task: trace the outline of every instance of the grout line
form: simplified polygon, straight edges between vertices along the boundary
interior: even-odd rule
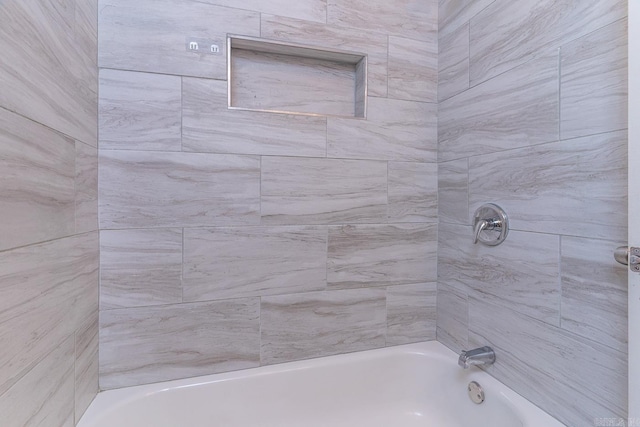
[[[558,49],[558,113],[558,130],[557,128],[558,135],[558,139],[560,142],[562,135],[562,116],[561,112],[562,104],[562,49],[560,46]]]

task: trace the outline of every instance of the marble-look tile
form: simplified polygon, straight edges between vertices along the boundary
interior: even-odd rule
[[[449,286],[445,284],[439,279],[437,293],[437,340],[457,353],[468,348],[468,296],[467,292],[454,286]]]
[[[78,421],[84,413],[99,391],[98,379],[99,375],[98,352],[98,311],[85,320],[83,325],[76,331],[75,336],[75,420]]]
[[[559,83],[558,70],[558,54],[555,52],[536,59],[440,103],[438,124],[439,160],[444,161],[502,150],[558,140]]]
[[[291,19],[280,16],[262,14],[261,21],[261,36],[265,38],[290,42],[299,44],[317,46],[325,48],[329,46],[342,50],[362,53],[368,55],[368,91],[369,95],[385,97],[387,93],[387,66],[388,60],[387,55],[388,37],[383,34],[363,29],[358,29],[342,26],[325,25],[303,20]]]
[[[181,78],[176,76],[102,69],[100,75],[99,115],[100,137],[100,149],[115,149],[177,151],[181,151]]]
[[[375,31],[421,40],[429,40],[436,35],[438,27],[438,9],[436,1],[406,0],[328,0],[327,23],[331,25],[336,25]]]
[[[319,292],[263,297],[261,305],[261,364],[271,364],[384,347],[386,326],[385,289],[357,289]]]
[[[326,156],[326,118],[297,115],[291,115],[235,110],[228,110],[227,105],[227,82],[205,79],[183,78],[183,137],[182,142],[184,151],[247,154],[300,156],[321,157]]]
[[[261,12],[263,14],[270,14],[299,19],[309,21],[313,21],[324,24],[326,22],[327,4],[327,0],[297,0],[293,1],[285,0],[273,0],[269,1],[259,0],[203,0],[203,2],[224,6],[255,11]]]
[[[458,29],[463,25],[468,23],[473,17],[495,1],[496,0],[439,0],[439,4],[438,19],[439,23],[438,28],[440,37],[444,36]]]
[[[230,92],[231,106],[256,110],[354,117],[356,108],[356,64],[339,61],[295,56],[288,54],[267,53],[254,50],[233,48],[231,56],[230,75]]]
[[[386,222],[387,208],[387,165],[383,162],[352,160],[292,158],[281,157],[262,157],[261,207],[263,224],[321,224],[351,222]]]
[[[154,307],[131,308],[102,311],[100,319],[100,389],[109,389],[255,367],[259,365],[260,315],[259,298],[200,303],[183,304]]]
[[[260,16],[259,12],[217,6],[200,1],[182,0],[138,0],[134,2],[127,0],[100,0],[99,29],[99,61],[100,67],[219,79],[226,80],[226,38],[228,33],[239,34],[247,36],[260,36]],[[217,43],[221,53],[217,55],[190,52],[186,48],[186,39],[192,37],[211,40]]]
[[[602,1],[598,0],[566,1],[559,3],[555,0],[529,0],[519,1],[497,0],[490,5],[471,20],[470,35],[470,78],[472,87],[530,60],[532,56],[538,55],[542,52],[559,48],[564,41],[575,39],[621,19],[627,15],[627,2],[623,0]]]
[[[387,288],[387,322],[386,345],[398,345],[436,339],[436,291],[437,283],[430,283],[394,286]]]
[[[327,281],[329,289],[354,288],[435,282],[437,278],[436,269],[437,224],[396,224],[394,225],[349,225],[329,227],[327,274]]]
[[[487,369],[489,373],[547,412],[569,426],[591,426],[595,418],[627,418],[627,358],[625,354],[520,314],[505,307],[471,299],[469,319],[470,331],[469,346],[491,345],[497,354],[496,363]]]
[[[76,26],[74,1],[28,1],[8,0],[0,4],[0,49],[3,59],[0,63],[0,106],[34,120],[73,138],[95,146],[97,137],[97,70],[95,64],[87,59],[84,49],[78,49],[77,38],[86,32],[86,28],[81,21]]]
[[[86,61],[93,65],[94,70],[96,77],[98,72],[97,64],[98,48],[98,0],[74,0],[75,12],[75,41],[84,54]]]
[[[74,141],[46,127],[4,109],[0,108],[0,196],[0,216],[2,220],[0,227],[0,251],[11,248],[70,235],[74,232],[75,193],[74,184],[74,171],[75,148]]]
[[[438,101],[443,101],[469,88],[469,25],[466,24],[448,34],[440,35],[439,39],[438,70]]]
[[[91,146],[75,140],[75,233],[81,233],[98,230],[98,152],[97,148]]]
[[[58,342],[59,345],[38,364],[5,393],[0,396],[0,424],[4,427],[22,427],[41,426],[74,427],[74,340],[72,336]]]
[[[437,104],[369,97],[367,120],[358,120],[329,117],[327,125],[328,139],[327,153],[328,157],[404,161],[435,162],[437,158]]]
[[[612,24],[562,46],[561,55],[561,138],[564,139],[586,135],[600,133],[627,128],[627,95],[628,89],[627,50],[627,19]]]
[[[184,246],[184,301],[196,301],[296,293],[322,290],[326,288],[327,227],[297,226],[299,227],[265,227],[185,229]]]
[[[438,272],[439,278],[443,283],[460,287],[468,287],[470,294],[482,300],[506,306],[517,306],[519,312],[556,326],[560,325],[560,244],[558,236],[552,235],[520,232],[511,230],[505,242],[498,246],[490,247],[480,244],[473,245],[473,232],[471,226],[465,226],[441,223],[439,230]]]
[[[621,131],[557,142],[470,158],[469,175],[470,213],[483,203],[491,201],[501,206],[509,215],[511,229],[617,240],[625,240],[627,235],[627,132]]]
[[[562,328],[602,344],[607,345],[625,354],[627,350],[627,268],[617,263],[611,255],[618,246],[626,246],[626,240],[616,242],[577,238],[563,236],[561,249],[562,275],[562,287],[561,324]]]
[[[388,221],[396,223],[401,222],[437,222],[437,205],[438,165],[434,163],[389,162],[388,167]]]
[[[85,320],[97,311],[98,297],[98,233],[89,233],[0,253],[0,339],[3,344],[3,350],[0,354],[0,395],[4,392],[63,341],[74,333]]]
[[[183,234],[181,229],[137,229],[132,230],[102,230],[100,235],[101,265],[100,306],[102,310],[107,309],[157,305],[182,302],[182,288]]]
[[[392,98],[426,102],[437,102],[438,70],[438,47],[435,39],[427,41],[421,40],[415,40],[393,36],[389,36],[388,71],[388,97]]]
[[[441,222],[455,223],[468,225],[470,220],[468,202],[469,195],[468,184],[468,159],[464,158],[459,160],[444,162],[438,164],[438,193],[437,197],[438,217]]]
[[[101,150],[100,155],[100,182],[99,199],[101,228],[173,227],[258,224],[260,220],[260,159],[256,157],[228,155]]]

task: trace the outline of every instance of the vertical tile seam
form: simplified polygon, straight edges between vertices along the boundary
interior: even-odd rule
[[[562,246],[563,236],[559,235],[558,243],[559,247],[558,262],[558,270],[559,274],[558,279],[559,297],[558,304],[558,328],[563,329],[562,322],[562,311],[563,303],[562,305],[563,297],[563,283],[562,276],[563,278],[562,257]]]
[[[561,112],[562,106],[562,45],[558,49],[558,129],[557,127],[558,136],[557,140],[560,141],[562,138],[562,116]]]

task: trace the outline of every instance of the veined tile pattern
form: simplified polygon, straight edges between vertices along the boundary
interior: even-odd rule
[[[439,0],[439,9],[438,13],[439,23],[438,28],[440,37],[442,37],[456,30],[473,18],[477,14],[496,0]]]
[[[470,330],[469,345],[475,347],[482,345],[491,345],[499,356],[495,364],[487,368],[488,372],[510,387],[517,387],[519,393],[569,426],[579,426],[590,425],[597,417],[627,418],[627,361],[626,354],[522,315],[505,307],[471,299],[469,319]]]
[[[385,346],[385,289],[357,289],[352,290],[328,291],[266,297],[262,298],[261,311],[261,359],[263,364],[270,364],[376,348]]]
[[[84,320],[84,324],[76,331],[75,336],[75,418],[76,424],[95,397],[99,390],[98,339],[98,312],[96,311],[93,315]]]
[[[436,43],[438,25],[437,18],[438,14],[436,1],[405,0],[387,1],[353,0],[328,0],[327,24],[377,31],[419,40],[427,40]]]
[[[462,288],[467,285],[471,295],[482,300],[505,306],[517,306],[519,312],[556,326],[560,326],[560,245],[558,236],[551,235],[510,231],[507,240],[499,246],[489,247],[480,244],[474,245],[472,239],[472,227],[441,223],[439,229],[438,271],[439,279],[444,283]]]
[[[198,1],[182,0],[137,0],[133,2],[126,0],[100,0],[99,53],[99,67],[219,79],[226,80],[226,37],[229,32],[249,36],[260,36],[260,16],[259,12],[222,7]],[[186,40],[190,37],[202,38],[216,41],[220,49],[220,55],[200,54],[186,51]]]
[[[589,339],[609,346],[623,353],[627,352],[627,269],[616,262],[611,255],[617,246],[626,246],[626,240],[615,242],[562,236],[562,289],[561,324],[562,328]]]
[[[441,222],[455,223],[468,225],[470,220],[468,201],[468,159],[463,159],[446,162],[442,162],[438,164],[438,196],[437,200],[438,212],[438,217]]]
[[[437,224],[395,224],[391,225],[359,225],[329,226],[329,235],[327,273],[327,281],[329,289],[357,288],[433,282],[437,280],[436,267]]]
[[[258,224],[260,220],[260,161],[258,157],[228,155],[100,150],[100,217],[102,229],[115,228],[206,226],[242,224]]]
[[[235,110],[228,110],[227,105],[227,82],[192,78],[183,78],[183,136],[182,143],[184,151],[247,154],[323,157],[326,155],[326,118]]]
[[[437,44],[432,41],[415,40],[393,36],[389,36],[388,73],[388,97],[396,99],[401,99],[425,102],[437,102],[438,70],[438,53]]]
[[[438,278],[437,301],[437,340],[456,352],[460,352],[461,350],[468,349],[468,332],[469,326],[468,311],[468,293],[464,290],[460,289],[455,286],[446,285],[443,280]],[[441,265],[440,259],[438,264]]]
[[[8,109],[93,146],[97,146],[97,85],[95,59],[87,56],[86,50],[78,47],[87,45],[76,41],[87,32],[85,16],[75,13],[76,1],[39,1],[35,2],[11,0],[2,2],[0,9],[0,49],[4,58],[0,65],[0,107]]]
[[[627,171],[625,166],[627,159],[627,131],[610,133],[557,142],[470,158],[469,185],[471,212],[488,200],[498,204],[510,215],[510,227],[514,230],[553,233],[595,238],[625,240],[627,235]]]
[[[369,97],[367,120],[358,120],[329,117],[327,127],[328,146],[327,151],[327,157],[383,160],[430,162],[437,162],[437,104]]]
[[[298,0],[294,1],[278,0],[265,2],[264,0],[203,0],[203,2],[217,5],[249,10],[260,12],[264,15],[270,14],[294,18],[321,23],[326,23],[327,4],[327,0]]]
[[[436,339],[436,293],[437,283],[429,283],[394,286],[387,288],[387,326],[386,341],[387,345],[398,345]]]
[[[100,305],[102,310],[117,308],[158,305],[182,302],[182,286],[183,234],[181,229],[133,229],[131,230],[102,230],[100,235],[101,261],[101,270]]]
[[[388,219],[390,223],[411,222],[437,222],[437,184],[438,168],[437,163],[389,162],[388,167]]]
[[[40,426],[50,426],[71,427],[75,426],[74,417],[74,342],[73,337],[68,337],[10,389],[0,396],[0,425],[5,427]]]
[[[184,301],[196,301],[296,293],[322,290],[326,289],[327,226],[300,226],[296,227],[261,227],[185,229],[184,270]]]
[[[606,1],[594,0],[573,1],[569,0],[558,1],[554,0],[527,0],[521,1],[497,0],[471,19],[470,36],[470,78],[472,87],[530,60],[532,55],[559,47],[563,42],[580,37],[625,17],[627,13],[627,2],[623,0]]]
[[[4,392],[63,341],[74,333],[84,321],[97,312],[98,292],[98,235],[94,232],[12,250],[0,253],[0,307],[0,336],[6,345],[0,356],[0,395]]]
[[[98,152],[97,148],[75,140],[75,233],[81,233],[98,230]]]
[[[100,325],[100,389],[110,389],[145,383],[156,382],[255,367],[260,364],[260,315],[259,298],[212,302],[110,310],[101,312]]]
[[[307,45],[324,47],[331,46],[337,49],[367,54],[368,58],[368,94],[375,96],[387,97],[387,63],[388,37],[382,34],[362,29],[357,29],[341,26],[324,25],[312,22],[262,14],[261,21],[261,36],[268,39],[272,39]]]
[[[100,135],[100,149],[115,149],[177,151],[181,151],[181,77],[155,74],[102,69],[100,75],[99,115]]]
[[[445,161],[502,150],[558,140],[558,90],[559,86],[558,65],[558,53],[554,52],[535,59],[517,68],[440,103],[438,125],[439,161]]]
[[[623,129],[627,129],[627,95],[628,91],[627,76],[627,19],[614,23],[563,46],[561,50],[561,135],[563,139]]]
[[[0,178],[3,184],[0,188],[0,215],[2,222],[0,228],[0,250],[67,236],[74,233],[75,197],[75,145],[74,141],[44,126],[4,109],[0,107]]]
[[[317,159],[274,157],[263,157],[262,162],[262,182],[261,191],[262,221],[266,224],[320,224],[350,222],[386,222],[387,208],[387,164],[382,162],[355,160]]]
[[[438,78],[438,101],[442,101],[468,89],[469,87],[469,25],[467,24],[446,35],[440,35],[439,42],[438,67],[439,65]]]

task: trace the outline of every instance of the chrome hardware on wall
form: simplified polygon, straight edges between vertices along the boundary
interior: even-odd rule
[[[634,272],[640,272],[640,248],[635,247],[619,246],[614,252],[614,257],[617,262],[624,265],[629,265],[629,269]]]
[[[474,244],[479,242],[489,246],[495,246],[500,244],[506,239],[508,232],[508,218],[504,210],[495,204],[488,203],[479,207],[475,212],[472,225],[474,230]]]

